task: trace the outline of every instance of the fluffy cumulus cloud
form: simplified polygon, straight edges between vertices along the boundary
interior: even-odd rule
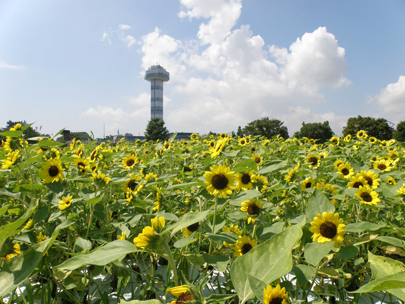
[[[398,122],[399,120],[403,120],[403,109],[405,109],[405,76],[401,75],[396,83],[392,83],[387,85],[387,87],[381,90],[380,94],[373,99],[376,100],[382,111],[391,115]]]
[[[0,61],[0,69],[5,69],[18,70],[22,70],[27,69],[23,66],[20,66],[8,64],[5,62],[1,60]]]

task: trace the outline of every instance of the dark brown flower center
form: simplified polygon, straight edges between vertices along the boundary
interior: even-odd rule
[[[212,184],[215,189],[221,190],[226,188],[228,184],[228,180],[226,176],[222,174],[216,174],[212,179]]]
[[[308,182],[305,184],[305,188],[311,188],[312,187],[312,183],[310,182]]]
[[[379,164],[377,167],[378,169],[382,171],[386,169],[387,168],[385,164]]]
[[[249,205],[247,210],[249,215],[259,215],[260,213],[260,208],[254,203]]]
[[[80,168],[87,166],[82,162],[79,162],[78,165],[79,169]]]
[[[343,168],[341,171],[342,174],[344,175],[348,175],[349,174],[349,170],[347,168]]]
[[[256,148],[255,147],[251,147],[250,151],[251,149],[251,152],[255,152],[256,150]]]
[[[251,181],[250,175],[246,173],[245,172],[242,176],[241,180],[244,185],[245,183],[245,185],[250,183]]]
[[[91,160],[94,160],[97,154],[97,150],[96,150],[94,151],[93,151],[90,157]]]
[[[194,223],[196,224],[189,225],[187,228],[189,231],[194,232],[199,228],[199,223]]]
[[[313,166],[317,165],[318,161],[318,158],[314,157],[311,157],[309,160],[309,164],[310,162]]]
[[[371,178],[367,176],[363,178],[367,179],[366,180],[368,185],[371,186],[373,185],[373,181],[372,178]]]
[[[132,190],[132,191],[136,188],[137,184],[135,180],[130,180],[127,185],[128,188]]]
[[[192,170],[188,167],[184,167],[184,172],[189,172]]]
[[[210,147],[214,147],[215,146],[215,142],[210,142]]]
[[[54,177],[58,175],[59,174],[59,170],[57,166],[51,166],[48,171],[49,175],[52,177]]]
[[[242,140],[240,143],[242,145],[244,145],[246,142]]]
[[[253,160],[257,163],[260,163],[261,161],[262,160],[258,157],[257,157]]]
[[[185,304],[190,301],[195,300],[195,297],[190,293],[192,292],[188,291],[186,292],[179,296],[179,297],[176,302],[176,304]]]
[[[271,303],[270,301],[269,304],[281,304],[283,301],[283,299],[278,297],[273,299],[272,299]]]
[[[251,244],[249,243],[245,244],[244,244],[241,249],[241,252],[243,255],[247,253],[253,248]]]
[[[365,186],[360,182],[355,182],[353,186],[353,188],[359,188],[361,186]]]
[[[134,165],[135,162],[134,159],[129,159],[128,161],[127,159],[126,165],[130,167],[130,166]]]
[[[331,239],[333,239],[337,233],[337,228],[335,224],[331,222],[327,221],[320,225],[320,234],[324,237]]]
[[[367,192],[362,192],[364,193],[360,193],[362,194],[360,195],[362,199],[366,202],[371,202],[372,200],[372,196]]]
[[[165,144],[165,148],[168,149],[170,146],[170,144]]]

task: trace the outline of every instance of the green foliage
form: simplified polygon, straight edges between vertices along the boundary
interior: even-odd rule
[[[152,118],[149,122],[146,128],[145,137],[146,140],[151,140],[155,141],[159,139],[161,141],[167,140],[169,137],[169,132],[165,126],[164,125],[164,121],[159,118]]]
[[[33,126],[30,126],[24,130],[23,133],[23,137],[26,139],[34,137],[43,136],[48,136],[50,135],[45,135],[38,132],[31,127]],[[0,132],[4,132],[8,131],[14,126],[19,123],[21,124],[23,128],[29,124],[24,120],[25,121],[13,121],[9,120],[6,124],[6,127],[1,129],[0,127]],[[5,136],[1,136],[0,134],[0,140],[5,140]]]
[[[392,138],[394,129],[390,126],[387,120],[382,118],[363,117],[359,115],[358,117],[353,117],[348,119],[347,124],[342,130],[343,136],[351,135],[355,137],[358,131],[363,130],[371,137],[375,137],[380,140],[389,140]]]
[[[264,117],[264,118],[252,121],[246,125],[243,129],[243,133],[246,137],[246,135],[254,135],[252,136],[258,135],[263,136],[269,138],[279,135],[285,139],[289,138],[288,131],[287,127],[283,126],[283,122],[279,120],[275,119],[269,119],[268,117]],[[239,134],[239,128],[238,131]]]
[[[328,121],[326,121],[322,123],[307,123],[303,122],[300,131],[295,134],[294,135],[300,138],[305,137],[317,140],[317,143],[323,143],[329,140],[333,136],[333,132],[330,126]]]
[[[401,121],[397,126],[396,129],[393,134],[393,137],[395,140],[405,142],[405,121]]]

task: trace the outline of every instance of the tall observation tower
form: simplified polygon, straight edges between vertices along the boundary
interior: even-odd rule
[[[151,119],[155,118],[159,118],[163,121],[163,82],[166,82],[170,80],[169,73],[162,66],[158,65],[152,65],[146,72],[145,76],[145,80],[152,82],[151,83]]]

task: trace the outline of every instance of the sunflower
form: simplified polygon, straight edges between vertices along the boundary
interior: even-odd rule
[[[251,238],[248,236],[242,236],[244,237],[239,237],[238,241],[235,243],[234,248],[234,256],[237,257],[241,256],[247,253],[252,249],[257,246],[257,242],[253,239],[249,239]]]
[[[251,159],[255,161],[255,163],[259,165],[262,164],[263,161],[263,157],[259,155],[261,154],[253,154],[251,158]]]
[[[136,247],[143,248],[144,248],[149,244],[150,240],[150,238],[155,236],[155,231],[159,232],[164,226],[165,228],[165,219],[166,218],[158,216],[151,220],[151,226],[147,226],[143,228],[142,233],[139,233],[138,235],[133,241]]]
[[[330,140],[330,142],[332,146],[336,146],[340,144],[340,138],[337,136],[333,136]]]
[[[209,148],[213,148],[217,145],[216,144],[215,140],[211,140],[208,145],[209,145]]]
[[[372,190],[372,188],[368,185],[364,186],[360,186],[358,190],[355,192],[355,196],[359,198],[361,203],[363,204],[372,205],[376,205],[381,201],[378,197],[378,193]]]
[[[193,232],[197,231],[199,227],[199,223],[195,223],[191,225],[189,225],[189,226],[182,229],[181,228],[181,233],[182,231],[185,237],[189,237]]]
[[[350,142],[352,138],[352,137],[349,133],[344,139],[345,142]]]
[[[137,185],[138,187],[140,180],[141,182],[141,176],[137,175],[135,176],[131,174],[129,177],[132,177],[122,185],[122,189],[125,193],[129,192],[133,192],[136,191]]]
[[[234,172],[230,172],[230,168],[223,165],[215,165],[209,169],[210,171],[205,172],[204,176],[207,189],[211,194],[215,196],[219,196],[223,198],[227,198],[227,195],[231,195],[234,188],[235,190],[235,186],[233,186],[235,179]]]
[[[44,236],[41,230],[38,235],[36,237],[38,243],[45,241],[47,238],[45,234]]]
[[[378,141],[377,138],[373,137],[370,137],[369,140],[369,142],[373,144],[377,142]]]
[[[137,162],[138,161],[136,156],[132,154],[128,154],[122,161],[121,164],[122,164],[124,169],[130,169],[134,167]]]
[[[252,182],[253,183],[255,182],[255,178],[254,171],[252,170],[250,171],[248,170],[243,173],[240,173],[236,175],[236,180],[237,182],[236,187],[245,191],[253,188]]]
[[[239,236],[243,235],[242,234],[242,232],[237,225],[230,225],[230,227],[225,226],[222,230],[225,232],[232,232]]]
[[[310,177],[306,178],[301,184],[301,190],[304,191],[307,189],[312,188],[313,188],[314,184],[314,180]]]
[[[5,242],[2,247],[0,254],[3,256],[0,256],[0,260],[4,260],[9,261],[16,256],[21,254],[21,250],[20,245],[16,243],[17,244],[12,245],[11,242]]]
[[[397,190],[397,193],[401,195],[405,195],[405,182],[399,190]]]
[[[126,233],[124,230],[121,235],[117,235],[117,239],[125,240],[126,238]]]
[[[223,138],[223,139],[218,140],[215,147],[211,149],[210,148],[211,158],[214,158],[218,156],[223,150],[226,146],[228,142],[227,138]]]
[[[7,155],[7,159],[6,159],[2,161],[3,163],[1,167],[1,169],[6,169],[10,168],[13,164],[15,164],[19,157],[20,157],[19,152],[19,150],[14,150],[16,151],[9,152]]]
[[[343,219],[339,219],[339,214],[335,212],[335,215],[332,211],[328,213],[323,211],[323,215],[319,214],[315,217],[313,222],[311,222],[311,227],[309,230],[313,233],[312,237],[313,241],[317,241],[319,243],[324,243],[334,241],[334,246],[337,248],[339,244],[343,243],[344,239],[343,235],[347,232],[345,230],[346,226],[343,222]]]
[[[172,293],[175,297],[179,297],[174,301],[169,304],[185,304],[191,301],[195,300],[195,298],[189,290],[189,286],[187,285],[181,285],[183,286],[179,286],[167,289],[167,293],[168,292]]]
[[[191,139],[192,140],[198,140],[199,139],[199,135],[195,133],[193,133],[193,135],[192,133],[190,137]]]
[[[250,199],[250,200],[242,202],[241,205],[242,205],[241,210],[250,216],[247,220],[248,220],[248,224],[253,223],[251,224],[255,224],[255,217],[257,217],[260,213],[261,210],[259,209],[264,205],[262,204],[261,204],[259,200],[255,200],[254,198]]]
[[[238,141],[239,146],[243,147],[243,146],[247,145],[248,142],[247,141],[245,137],[241,137],[243,138],[239,138]]]
[[[359,173],[358,174],[364,177],[364,178],[367,182],[368,185],[373,189],[374,189],[378,188],[380,180],[378,177],[378,174],[374,173],[374,171],[370,170],[368,171],[362,171]]]
[[[295,167],[288,171],[288,172],[284,179],[290,184],[294,183],[295,181],[294,182],[293,178],[295,174],[298,170],[300,167],[300,162],[298,162],[298,163]]]
[[[386,178],[388,183],[391,185],[397,185],[397,184],[396,180],[392,177],[389,176]]]
[[[167,289],[167,293],[168,292],[172,293],[173,296],[178,297],[185,293],[189,291],[189,286],[187,285],[181,285],[183,286],[179,286]]]
[[[260,175],[255,175],[255,181],[257,185],[257,188],[263,193],[265,192],[267,188],[269,183],[267,178],[265,176],[258,174]]]
[[[342,175],[340,176],[346,179],[350,179],[353,174],[354,176],[354,170],[347,161],[346,163],[342,164],[338,167],[338,174]]]
[[[88,160],[84,159],[80,157],[75,157],[74,162],[76,167],[83,173],[85,172],[86,168],[88,168],[88,164],[89,164]]]
[[[370,158],[371,163],[372,162],[374,162],[378,160],[378,156],[374,155]]]
[[[360,188],[358,187],[363,186],[367,185],[367,181],[362,175],[358,174],[356,176],[352,177],[351,176],[351,180],[348,184],[348,188]]]
[[[317,169],[320,165],[320,156],[316,153],[311,153],[305,158],[305,162],[310,164],[309,167],[313,169]]]
[[[326,151],[319,153],[320,158],[323,159],[327,157],[328,156],[328,152]]]
[[[368,136],[366,132],[367,131],[361,130],[357,132],[356,136],[359,138],[366,139]]]
[[[30,219],[27,223],[21,230],[22,233],[24,231],[22,230],[30,229],[34,223],[35,223],[33,219]]]
[[[104,186],[106,185],[110,182],[111,178],[107,177],[106,176],[106,175],[100,172],[96,173],[93,173],[91,177],[95,183],[99,183]]]
[[[72,195],[67,196],[69,197],[64,197],[63,195],[62,199],[63,200],[59,202],[59,208],[60,210],[64,210],[71,206],[72,202]]]
[[[390,161],[381,159],[380,159],[374,162],[374,168],[380,170],[382,172],[388,172],[392,170],[392,166]]]
[[[284,287],[283,286],[282,290],[279,284],[273,289],[268,283],[267,287],[267,291],[264,287],[264,293],[263,304],[286,304],[287,302],[288,296],[286,295],[286,291]]]
[[[59,159],[55,159],[51,158],[52,159],[47,160],[44,166],[42,167],[43,169],[40,174],[44,176],[43,183],[49,183],[58,182],[64,178],[63,170],[61,165],[61,161]]]

